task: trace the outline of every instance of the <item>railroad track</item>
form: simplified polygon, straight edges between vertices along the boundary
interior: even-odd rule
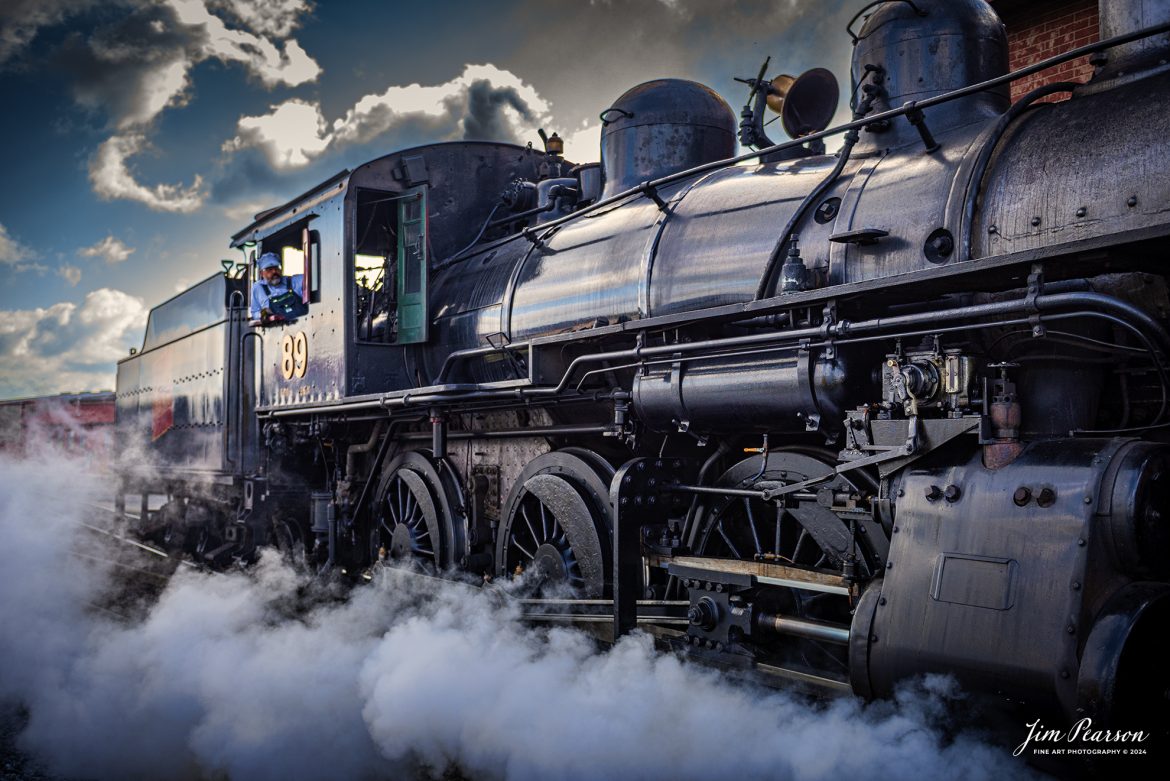
[[[182,567],[211,573],[215,570],[126,535],[116,527],[117,515],[113,507],[91,505],[107,515],[108,527],[84,522],[80,526],[101,542],[97,547],[70,551],[74,558],[107,567],[118,574],[114,589],[99,601],[91,602],[91,607],[124,621],[131,621],[141,616],[161,593],[174,573]],[[378,573],[434,588],[454,588],[488,594],[501,605],[517,609],[521,620],[530,625],[557,625],[576,626],[603,643],[613,643],[614,601],[609,599],[579,599],[518,596],[494,583],[474,583],[443,578],[416,570],[394,567],[378,562],[361,580],[373,580]],[[636,621],[639,628],[652,636],[663,649],[679,650],[686,645],[689,600],[638,600]],[[802,684],[842,691],[847,689],[847,683],[808,672],[758,663],[742,668],[688,653],[694,661],[738,674],[749,674],[755,679],[771,686]],[[133,513],[125,513],[130,522],[139,519]]]
[[[78,524],[87,535],[75,537],[69,552],[74,559],[103,568],[110,573],[110,587],[89,603],[91,608],[123,621],[131,621],[141,616],[163,591],[174,572],[181,568],[199,569],[198,565],[145,542],[130,537],[119,526],[117,514],[114,508],[91,503],[89,507],[100,515],[92,523],[83,521]],[[138,517],[127,512],[126,517],[133,521]]]

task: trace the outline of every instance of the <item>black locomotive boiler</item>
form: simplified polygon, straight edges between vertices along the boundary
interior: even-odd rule
[[[1168,679],[1154,640],[1170,609],[1170,431],[1167,237],[1170,233],[1170,0],[1104,2],[1091,80],[1046,86],[1011,103],[1009,83],[1044,66],[1008,74],[1004,26],[982,0],[871,3],[853,41],[851,123],[825,131],[837,89],[824,72],[753,80],[741,121],[710,88],[669,78],[636,85],[603,111],[601,163],[569,164],[554,134],[543,151],[498,142],[440,143],[397,152],[344,172],[262,215],[230,240],[248,259],[243,271],[215,276],[152,310],[143,349],[118,364],[117,410],[127,495],[166,496],[165,506],[142,514],[142,529],[219,567],[275,543],[310,567],[358,576],[377,562],[485,580],[519,578],[567,605],[611,612],[617,634],[639,625],[694,657],[877,698],[916,673],[953,672],[969,689],[1002,695],[1031,708],[1118,726],[1166,698]],[[305,316],[265,328],[248,322],[247,291],[260,253],[275,252],[304,277]],[[765,106],[779,108],[793,140],[775,145],[765,136]],[[844,134],[840,150],[826,155],[822,138]]]

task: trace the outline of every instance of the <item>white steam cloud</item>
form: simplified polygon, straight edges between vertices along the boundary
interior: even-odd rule
[[[653,650],[647,636],[635,635],[604,652],[579,631],[526,628],[498,594],[459,587],[426,587],[389,572],[347,597],[313,600],[313,590],[268,554],[249,572],[214,575],[181,569],[142,621],[120,622],[88,607],[109,577],[67,554],[92,540],[76,526],[102,486],[68,461],[0,462],[0,572],[5,580],[0,599],[0,699],[26,707],[29,718],[17,745],[49,772],[63,777],[173,779],[203,777],[254,779],[436,777],[452,768],[472,779],[721,778],[828,779],[897,771],[900,778],[1006,779],[1029,774],[1021,762],[964,734],[944,738],[937,724],[955,692],[944,679],[904,691],[897,701],[866,707],[847,697],[818,705],[788,693],[746,687]]]

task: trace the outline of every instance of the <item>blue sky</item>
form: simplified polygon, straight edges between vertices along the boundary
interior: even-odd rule
[[[233,257],[227,237],[247,224],[253,213],[288,199],[334,173],[396,149],[429,142],[482,136],[539,144],[536,128],[555,130],[567,139],[567,157],[579,163],[598,158],[598,113],[629,87],[652,78],[679,77],[703,82],[722,94],[738,114],[747,90],[732,77],[752,76],[770,54],[770,75],[824,65],[847,83],[849,43],[843,27],[860,2],[800,0],[530,0],[422,3],[285,0],[5,0],[0,3],[0,104],[7,108],[0,130],[0,274],[0,398],[113,388],[114,362],[140,341],[148,308],[219,269],[219,259]]]

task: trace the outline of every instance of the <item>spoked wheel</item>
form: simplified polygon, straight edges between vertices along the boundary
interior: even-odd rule
[[[297,572],[304,573],[310,569],[310,558],[305,541],[305,536],[301,524],[291,519],[278,519],[274,523],[271,531],[273,542],[285,561]]]
[[[864,581],[880,568],[874,545],[875,529],[862,534],[867,518],[858,517],[856,539],[841,516],[818,501],[818,495],[824,499],[870,493],[871,487],[860,479],[856,484],[842,475],[798,493],[782,506],[753,497],[721,497],[708,503],[693,530],[690,545],[699,556],[762,562],[840,575],[847,560],[854,561],[855,578]],[[760,455],[735,464],[717,482],[722,487],[746,489],[759,488],[762,484],[785,485],[831,473],[832,466],[806,453],[791,451],[770,452],[762,472]],[[781,615],[850,624],[850,606],[848,598],[838,594],[772,587],[758,589],[756,602]],[[816,664],[825,651],[813,641],[801,641],[801,652],[810,664]]]
[[[188,530],[181,521],[169,523],[162,529],[159,539],[165,550],[172,553],[188,552],[189,549],[193,551],[194,545],[188,545]]]
[[[612,527],[606,472],[612,473],[612,468],[597,455],[577,448],[542,455],[529,464],[515,483],[508,499],[497,543],[497,571],[499,575],[514,577],[527,573],[535,576],[539,585],[565,584],[583,598],[603,596],[611,567],[610,538]]]
[[[463,553],[463,520],[456,517],[457,500],[452,502],[451,489],[440,470],[448,471],[445,464],[435,465],[419,452],[408,452],[387,464],[378,488],[371,539],[371,559],[375,560],[383,555],[388,562],[415,568],[428,572],[435,572],[452,566]]]
[[[181,550],[184,544],[186,503],[183,498],[172,498],[155,512],[136,520],[133,528],[138,536],[159,543],[172,552]]]
[[[170,502],[165,508],[165,525],[161,530],[160,541],[164,548],[173,553],[187,553],[201,559],[205,553],[213,549],[219,544],[217,535],[213,532],[213,513],[203,505],[193,502]]]
[[[869,538],[859,534],[856,543],[847,523],[837,514],[810,495],[830,491],[826,496],[863,493],[869,488],[863,483],[855,484],[842,475],[833,480],[815,485],[783,507],[752,497],[721,497],[707,506],[690,542],[692,549],[704,556],[769,562],[817,570],[840,571],[845,559],[851,556],[857,561],[857,577],[866,578],[872,572],[874,552]],[[787,450],[769,453],[766,467],[761,471],[761,457],[757,456],[736,464],[718,480],[720,487],[753,488],[762,484],[783,485],[798,482],[832,472],[831,466],[810,455]]]

